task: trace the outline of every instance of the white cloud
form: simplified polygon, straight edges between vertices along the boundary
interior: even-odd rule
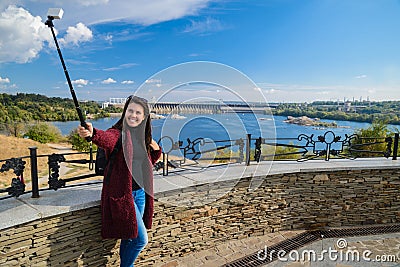
[[[78,86],[78,87],[82,87],[87,85],[88,84],[88,80],[83,79],[79,79],[77,80],[71,81],[71,83]]]
[[[356,79],[360,79],[367,78],[367,75],[364,74],[362,75],[355,76]]]
[[[54,48],[54,43],[53,38],[49,29],[43,22],[41,17],[37,16],[33,16],[30,12],[23,8],[13,5],[9,5],[0,15],[0,34],[1,38],[0,43],[0,63],[10,62],[25,63],[29,62],[38,57],[44,46],[45,42]],[[72,44],[76,45],[80,42],[90,41],[93,37],[92,31],[83,24],[79,23],[74,27],[70,27],[68,28],[64,37],[59,39],[60,44]]]
[[[190,25],[187,26],[183,32],[186,33],[190,33],[199,34],[203,35],[221,31],[225,29],[225,28],[221,23],[220,21],[212,18],[207,18],[204,20],[200,21],[196,21],[192,20]]]
[[[37,57],[40,51],[42,50],[44,41],[50,41],[52,38],[49,30],[38,16],[34,17],[25,9],[10,5],[0,14],[0,34],[1,38],[0,43],[0,63],[9,62],[26,63]]]
[[[92,31],[86,26],[82,23],[78,23],[77,25],[76,23],[76,27],[68,27],[66,34],[63,38],[60,38],[59,42],[62,44],[69,44],[71,43],[78,46],[79,42],[86,42],[92,40],[93,36]]]
[[[79,22],[89,25],[107,22],[120,21],[143,25],[149,25],[180,18],[191,15],[195,15],[203,8],[207,7],[208,3],[215,0],[189,0],[185,1],[179,0],[129,0],[64,0],[58,0],[56,6],[61,6],[65,12],[62,20],[58,24],[60,28],[63,25],[74,25]],[[20,4],[33,13],[39,14],[43,14],[43,10],[47,10],[49,2],[49,0],[19,0]]]
[[[125,80],[120,83],[122,84],[132,84],[135,82],[131,80]]]
[[[0,83],[10,83],[10,79],[6,77],[7,78],[4,78],[0,77]]]
[[[148,79],[144,82],[147,84],[157,83],[161,83],[161,79]]]
[[[104,84],[112,84],[117,82],[113,79],[111,78],[110,78],[107,79],[102,81],[101,83]]]
[[[113,39],[113,35],[111,34],[107,34],[104,38],[104,40],[108,42],[108,43],[112,43]]]
[[[147,84],[155,84],[153,85],[159,88],[162,86],[161,79],[148,79],[144,82]]]
[[[89,41],[93,39],[93,33],[86,25],[116,21],[123,21],[129,23],[144,25],[149,25],[180,18],[191,15],[195,15],[202,9],[206,7],[210,2],[216,0],[191,0],[187,1],[175,0],[154,0],[150,1],[146,0],[59,0],[56,5],[62,6],[65,12],[62,20],[58,21],[55,28],[62,29],[66,29],[66,35],[59,39],[59,43],[77,45],[81,42]],[[50,46],[54,46],[50,31],[40,16],[46,20],[43,10],[47,10],[49,2],[48,0],[19,0],[15,1],[7,0],[2,0],[0,4],[0,34],[1,38],[0,43],[0,63],[8,62],[27,63],[38,57],[46,41]],[[205,22],[194,22],[189,30],[199,30],[205,26],[199,26]],[[106,35],[105,41],[112,42],[115,36],[111,35]],[[139,38],[131,34],[124,38]],[[214,22],[206,21],[206,25]],[[70,25],[77,25],[73,27],[67,27]],[[14,4],[17,4],[23,7],[18,7]],[[31,14],[41,14],[37,16]]]
[[[124,69],[130,68],[134,66],[135,66],[139,65],[135,63],[125,63],[127,64],[122,64],[116,67],[112,67],[103,69],[105,71],[112,71]]]
[[[273,94],[278,92],[280,90],[277,90],[273,88],[269,89],[263,91],[268,94]]]
[[[321,91],[316,93],[318,95],[328,95],[331,93],[327,91]]]
[[[83,6],[93,6],[101,4],[106,4],[110,1],[108,0],[81,0],[75,1]],[[73,0],[72,2],[74,2]]]

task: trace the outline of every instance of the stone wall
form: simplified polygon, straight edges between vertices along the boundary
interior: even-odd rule
[[[303,229],[315,229],[327,227],[357,226],[369,224],[400,223],[400,181],[398,168],[383,169],[361,170],[317,171],[270,175],[266,176],[261,186],[255,190],[249,190],[250,178],[244,178],[234,185],[224,182],[203,185],[156,194],[156,199],[153,229],[149,231],[149,244],[141,254],[140,263],[134,266],[162,266],[162,263],[192,252],[218,245],[229,239],[239,239],[282,230]],[[114,240],[100,241],[100,215],[98,206],[89,209],[72,212],[55,217],[29,223],[0,231],[0,266],[117,266],[118,256],[118,242]],[[233,187],[231,191],[210,204],[193,207],[193,195],[206,197]],[[186,204],[179,207],[169,204],[177,201]]]
[[[196,208],[178,208],[165,204],[175,198],[191,200],[193,194],[213,194],[213,191],[232,187],[225,182],[220,184],[210,184],[194,187],[192,191],[182,190],[170,191],[158,197],[159,201],[156,208],[154,229],[149,233],[151,242],[142,257],[141,266],[157,263],[166,258],[170,259],[184,255],[189,252],[199,250],[223,243],[226,239],[238,239],[260,235],[281,230],[306,229],[315,229],[327,227],[357,226],[369,224],[387,224],[400,222],[400,181],[398,169],[384,169],[380,170],[368,170],[325,172],[308,172],[267,176],[261,186],[252,192],[249,188],[250,179],[241,179],[231,192],[212,204]]]
[[[109,266],[118,266],[118,254],[116,253],[118,248],[116,240],[109,240],[103,241],[100,236],[100,228],[101,220],[99,207],[94,207],[88,209],[72,212],[55,217],[48,218],[7,229],[0,232],[0,266]]]

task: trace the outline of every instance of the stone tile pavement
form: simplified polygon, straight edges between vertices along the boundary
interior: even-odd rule
[[[285,262],[281,261],[277,261],[263,266],[272,267],[309,267],[313,266],[322,267],[400,267],[400,233],[390,233],[392,234],[374,235],[353,237],[337,238],[331,238],[315,242],[304,247],[299,250],[299,255],[305,255],[304,259],[300,256],[298,261],[289,260]],[[316,251],[315,257],[308,257],[310,251]],[[328,251],[323,254],[321,253],[323,250]]]
[[[179,266],[186,267],[202,266],[207,267],[220,266],[235,260],[246,256],[255,253],[266,246],[271,246],[275,244],[304,232],[302,229],[298,231],[285,231],[274,233],[270,233],[263,236],[258,236],[237,240],[231,240],[212,248],[189,254],[185,256],[167,263],[161,267],[168,267]]]
[[[310,266],[322,267],[400,267],[400,233],[340,238],[330,238],[314,242],[303,247],[295,253],[286,252],[283,258],[262,266],[271,267],[312,267]],[[289,239],[303,232],[299,231],[285,231],[274,233],[270,233],[263,236],[250,237],[245,239],[227,241],[221,245],[197,252],[191,253],[184,257],[166,263],[161,267],[173,267],[177,266],[188,267],[195,267],[199,266],[210,267],[217,267],[252,254],[276,244],[284,240]]]

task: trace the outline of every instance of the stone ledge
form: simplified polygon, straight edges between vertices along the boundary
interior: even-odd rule
[[[31,198],[30,194],[23,195],[18,198],[10,198],[1,201],[0,210],[0,230],[8,228],[16,225],[23,224],[28,222],[74,211],[88,208],[100,205],[101,188],[101,184],[95,184],[76,187],[65,188],[55,191],[51,190],[41,191],[39,198]]]

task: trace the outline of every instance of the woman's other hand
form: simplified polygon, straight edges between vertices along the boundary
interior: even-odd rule
[[[150,145],[151,148],[156,151],[156,150],[160,150],[160,149],[159,145],[154,141],[156,140],[152,140],[151,144]]]

